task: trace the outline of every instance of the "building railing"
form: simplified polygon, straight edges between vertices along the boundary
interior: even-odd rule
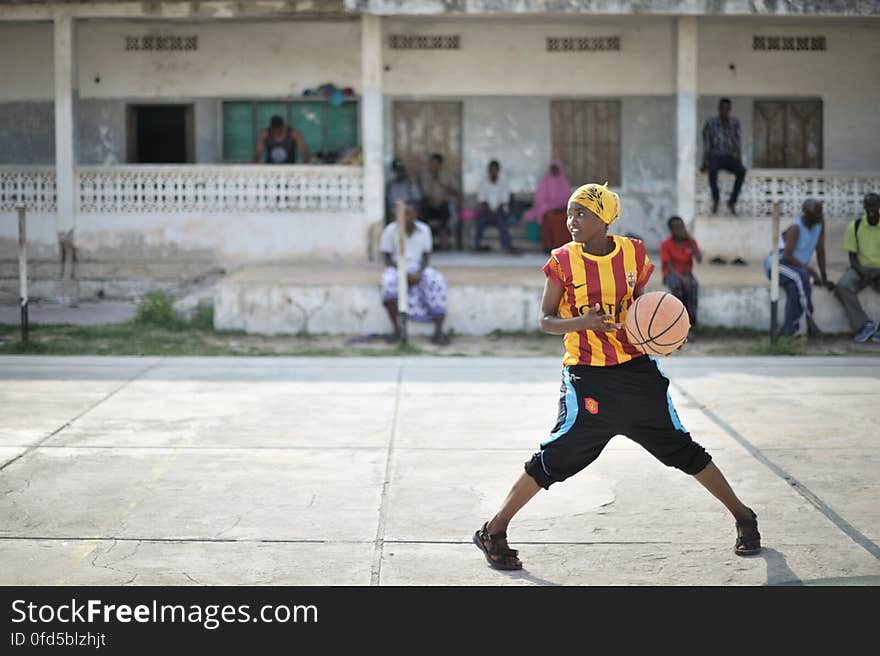
[[[280,166],[256,165],[124,165],[120,166],[81,166],[76,169],[77,210],[83,213],[170,213],[340,211],[361,211],[363,207],[363,169],[358,166],[327,165],[323,166],[302,165]],[[31,212],[56,212],[55,172],[53,167],[0,166],[0,211],[11,211],[22,200]]]
[[[0,211],[14,211],[19,203],[23,202],[28,210],[34,212],[54,213],[57,207],[56,200],[55,169],[50,166],[0,166]]]
[[[745,179],[736,207],[737,214],[742,216],[771,217],[774,201],[780,201],[782,216],[793,216],[799,214],[804,199],[814,198],[823,202],[824,215],[830,217],[852,217],[862,213],[864,195],[871,191],[880,192],[880,171],[864,172],[849,172],[818,170],[786,169],[752,169],[747,171]],[[706,174],[700,174],[697,179],[696,216],[711,216],[711,195]],[[727,214],[726,203],[734,184],[734,176],[720,171],[718,180],[720,195],[718,215]]]

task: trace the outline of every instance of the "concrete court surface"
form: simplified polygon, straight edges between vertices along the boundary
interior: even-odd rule
[[[741,558],[733,555],[734,525],[725,510],[689,476],[665,467],[624,437],[615,437],[598,461],[574,478],[539,494],[511,524],[511,544],[520,550],[526,569],[515,574],[492,571],[470,540],[474,531],[492,514],[555,419],[560,367],[558,359],[427,358],[124,358],[0,357],[0,585],[185,585],[206,584],[327,585],[649,585],[880,584],[880,497],[877,417],[880,377],[875,361],[850,358],[670,358],[662,363],[673,382],[671,393],[683,423],[710,452],[742,498],[757,511],[766,549],[761,557]]]

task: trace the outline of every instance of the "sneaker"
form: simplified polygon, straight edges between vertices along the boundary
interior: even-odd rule
[[[876,332],[871,336],[871,341],[876,343],[880,343],[880,332]]]
[[[854,340],[858,343],[863,343],[875,336],[877,336],[877,325],[874,321],[869,321],[864,323],[860,330],[855,334]]]

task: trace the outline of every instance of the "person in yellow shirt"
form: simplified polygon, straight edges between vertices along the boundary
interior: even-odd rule
[[[861,344],[869,340],[880,343],[880,334],[877,322],[869,318],[858,298],[859,292],[871,285],[875,291],[880,292],[880,195],[871,192],[864,197],[863,205],[865,212],[862,217],[851,222],[848,226],[844,236],[843,249],[848,252],[850,266],[835,287],[835,293],[843,306],[855,335],[853,339]]]
[[[740,501],[706,450],[693,439],[681,422],[668,393],[669,381],[662,373],[656,360],[643,354],[630,343],[623,327],[627,311],[644,289],[654,269],[640,240],[606,233],[609,225],[619,216],[620,197],[603,185],[589,184],[577,188],[567,203],[567,221],[572,241],[554,250],[543,268],[546,277],[539,325],[543,332],[564,336],[564,355],[558,419],[549,436],[527,462],[497,513],[474,534],[473,540],[493,569],[514,570],[523,568],[517,550],[509,548],[506,530],[514,515],[540,491],[577,474],[595,460],[614,435],[624,434],[665,464],[691,475],[725,506],[735,519],[737,534],[734,550],[737,555],[754,555],[762,550],[755,512]]]

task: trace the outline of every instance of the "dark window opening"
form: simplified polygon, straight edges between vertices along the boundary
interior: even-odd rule
[[[128,159],[129,163],[156,164],[194,163],[193,140],[193,111],[191,105],[142,105],[129,107],[129,154]]]

